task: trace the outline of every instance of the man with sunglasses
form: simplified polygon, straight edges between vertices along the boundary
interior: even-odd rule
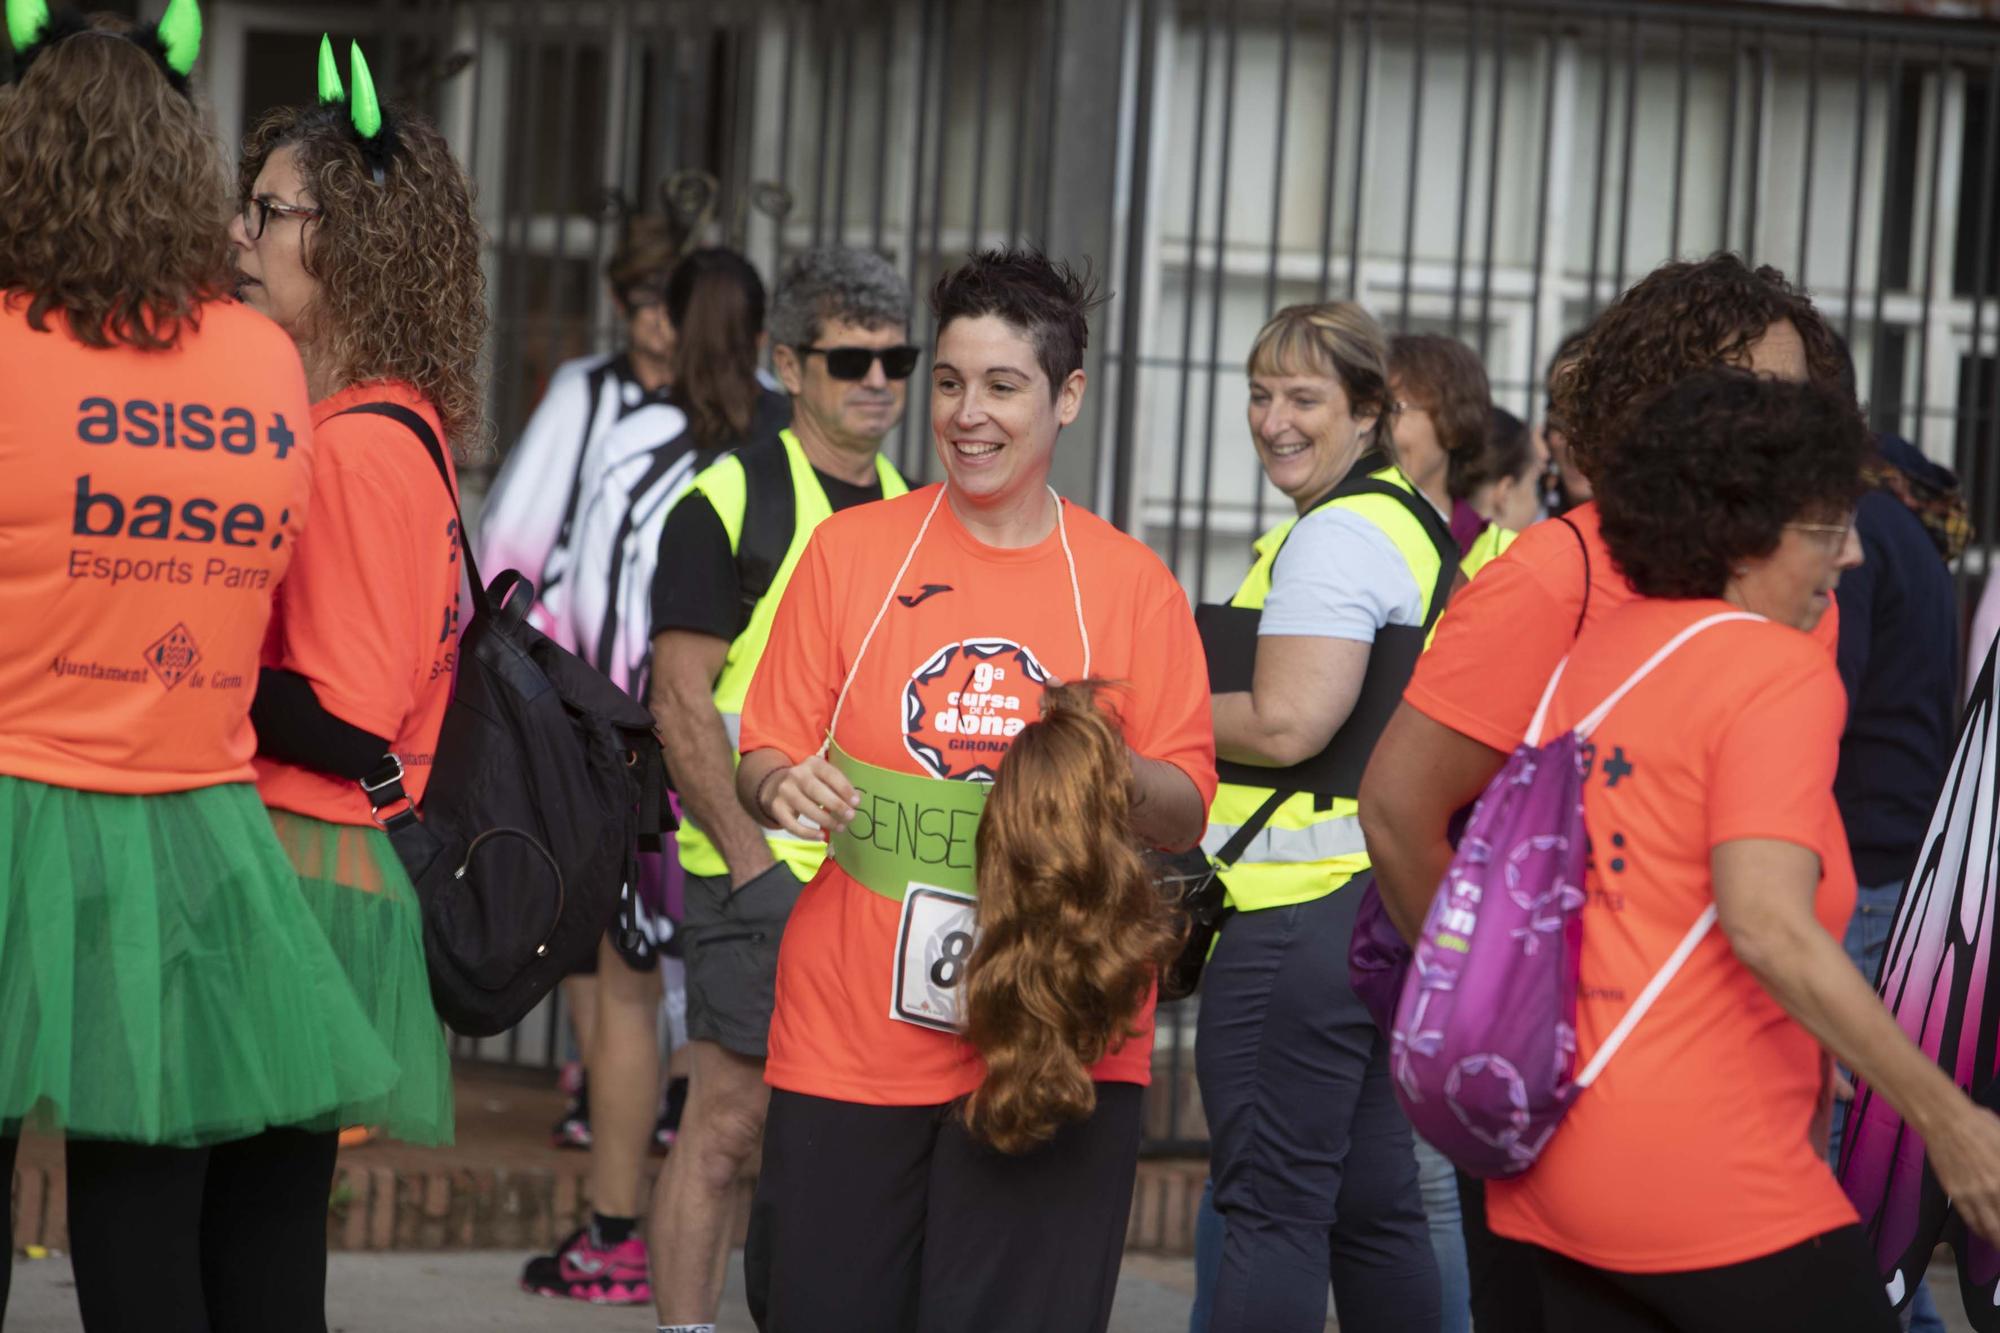
[[[787,582],[815,526],[840,509],[905,492],[905,484],[879,450],[901,419],[919,352],[908,340],[909,289],[889,262],[872,253],[828,247],[807,252],[786,266],[769,316],[774,372],[791,397],[793,425],[776,439],[746,446],[703,471],[666,521],[653,589],[652,706],[681,803],[680,856],[687,875],[683,933],[692,1077],[678,1140],[654,1194],[648,1231],[654,1296],[663,1331],[714,1330],[738,1175],[760,1144],[768,1097],[763,1077],[780,938],[795,900],[824,857],[825,843],[766,833],[737,803],[734,780],[740,710]]]

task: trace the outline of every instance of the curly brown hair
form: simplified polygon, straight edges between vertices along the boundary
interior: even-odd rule
[[[1717,366],[1682,379],[1642,406],[1618,448],[1602,457],[1596,492],[1604,538],[1618,567],[1642,596],[1667,598],[1720,597],[1736,562],[1775,551],[1789,522],[1843,519],[1865,490],[1861,468],[1873,449],[1871,434],[1851,397],[1823,386],[1776,381],[1734,368]]]
[[[134,43],[79,35],[49,46],[16,85],[0,88],[0,267],[0,291],[10,306],[26,296],[30,325],[46,331],[49,313],[60,311],[77,341],[97,349],[122,344],[151,351],[176,346],[184,330],[198,328],[202,304],[229,292],[231,267],[226,231],[230,208],[221,155],[195,107],[171,86],[153,57]],[[121,31],[111,21],[100,21],[102,31]]]
[[[1753,269],[1735,253],[1721,252],[1702,260],[1669,262],[1654,270],[1603,312],[1588,330],[1582,347],[1549,387],[1574,466],[1594,482],[1606,456],[1630,427],[1635,412],[1667,386],[1698,370],[1742,361],[1749,347],[1775,323],[1790,322],[1804,344],[1810,380],[1831,390],[1839,384],[1842,359],[1831,330],[1805,293],[1790,285],[1780,270],[1765,265]]]
[[[964,976],[967,1037],[986,1062],[985,1078],[964,1104],[963,1115],[972,1134],[1003,1152],[1019,1154],[1049,1140],[1063,1123],[1083,1119],[1096,1107],[1089,1067],[1134,1031],[1134,1020],[1163,961],[1179,941],[1171,917],[1129,832],[1132,780],[1128,751],[1118,726],[1095,702],[1103,682],[1088,681],[1049,688],[1040,718],[1017,735],[999,768],[976,838],[978,938]]]
[[[312,225],[304,258],[306,270],[320,285],[313,314],[343,386],[393,378],[411,384],[437,408],[454,451],[463,460],[484,450],[484,347],[488,318],[481,258],[484,233],[474,208],[472,186],[443,136],[425,119],[393,108],[385,111],[386,129],[399,140],[381,184],[376,182],[341,103],[272,110],[249,132],[239,173],[242,197],[248,199],[269,156],[287,146],[294,150],[303,180],[322,216]]]

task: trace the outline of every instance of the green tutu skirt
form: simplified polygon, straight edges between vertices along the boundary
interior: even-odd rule
[[[444,1030],[431,999],[425,962],[420,907],[412,884],[385,833],[375,827],[336,824],[273,808],[268,816],[296,871],[306,904],[317,919],[377,1032],[399,1064],[402,1076],[388,1093],[342,1104],[340,1123],[378,1127],[390,1136],[414,1144],[449,1144],[454,1134],[453,1090]]]
[[[229,784],[170,794],[126,795],[81,791],[0,775],[0,1128],[61,1130],[75,1137],[191,1147],[251,1135],[268,1127],[325,1124],[336,1107],[381,1096],[398,1082],[397,1065],[371,1027],[325,937],[300,899],[297,881],[251,784]]]

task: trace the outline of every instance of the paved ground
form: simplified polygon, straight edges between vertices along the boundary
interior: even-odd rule
[[[329,1323],[332,1333],[397,1333],[420,1328],[429,1333],[647,1333],[654,1328],[650,1310],[595,1308],[527,1296],[515,1286],[523,1256],[497,1253],[381,1254],[335,1254],[331,1257]],[[1185,1327],[1192,1277],[1189,1262],[1133,1256],[1124,1267],[1112,1327],[1115,1333],[1165,1333]],[[10,1333],[79,1333],[69,1265],[59,1256],[41,1260],[16,1260],[6,1328]],[[753,1326],[742,1303],[740,1263],[733,1263],[720,1333],[751,1333]]]
[[[655,1327],[647,1310],[585,1307],[523,1295],[514,1284],[523,1256],[496,1253],[386,1254],[335,1254],[331,1257],[329,1325],[333,1333],[397,1333],[416,1328],[442,1333],[644,1333]],[[1113,1333],[1176,1333],[1185,1327],[1192,1284],[1190,1260],[1129,1256],[1122,1271],[1112,1325]],[[68,1264],[60,1256],[41,1260],[16,1260],[6,1328],[17,1333],[80,1333]],[[1951,1270],[1939,1263],[1932,1269],[1933,1287],[1952,1333],[1969,1333]],[[720,1333],[751,1333],[752,1325],[742,1303],[740,1263],[733,1263]]]

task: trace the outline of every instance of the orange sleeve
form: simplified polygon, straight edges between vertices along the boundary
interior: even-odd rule
[[[418,521],[400,490],[370,474],[370,426],[344,420],[327,422],[317,430],[319,444],[309,517],[279,597],[284,647],[282,665],[310,680],[323,708],[355,727],[393,740],[416,703],[418,675],[435,656],[440,634],[449,632],[417,593],[427,583],[412,574],[436,557],[434,534],[419,531]]]
[[[782,595],[762,657],[757,663],[743,707],[740,748],[744,755],[763,748],[777,748],[794,764],[817,751],[825,736],[842,681],[832,611],[831,576],[820,531],[812,535]]]
[[[1775,839],[1796,843],[1827,857],[1827,815],[1845,715],[1845,692],[1831,658],[1795,639],[1741,663],[1742,675],[1761,679],[1712,741],[1707,803],[1708,845],[1749,838]]]
[[[1509,752],[1523,739],[1553,672],[1574,641],[1581,596],[1581,565],[1576,573],[1577,596],[1566,599],[1554,591],[1538,566],[1516,556],[1517,547],[1493,562],[1455,596],[1438,625],[1433,643],[1420,657],[1404,700],[1433,720],[1498,751]]]
[[[1132,687],[1120,701],[1128,743],[1139,755],[1178,766],[1198,788],[1204,809],[1213,802],[1217,781],[1210,697],[1205,670],[1188,668],[1205,660],[1192,613],[1179,587],[1161,566],[1135,622],[1136,642]]]

